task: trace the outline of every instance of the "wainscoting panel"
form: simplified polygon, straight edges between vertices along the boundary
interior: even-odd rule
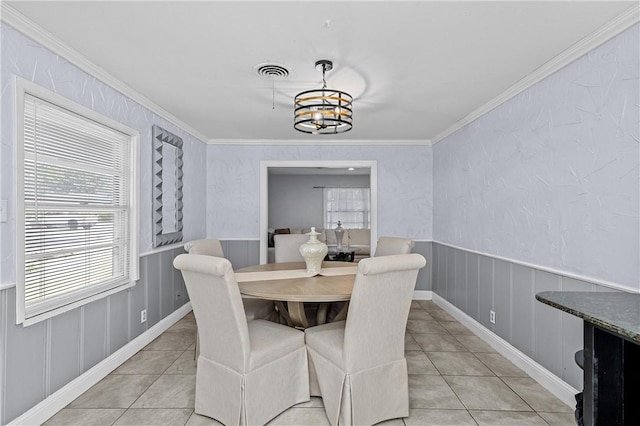
[[[187,293],[186,286],[183,279],[182,274],[179,270],[173,268],[173,272],[174,298],[173,297],[174,310],[178,309],[178,308],[186,303],[190,300]]]
[[[82,326],[83,332],[83,341],[81,350],[83,355],[83,372],[88,370],[107,357],[107,332],[108,330],[106,326],[108,317],[107,314],[107,299],[101,299],[80,307],[83,313],[83,322]]]
[[[7,317],[2,313],[7,312],[7,291],[2,290],[0,293],[0,359],[5,360],[6,358],[6,341]],[[4,392],[5,386],[5,371],[0,363],[0,391],[2,392],[0,395],[0,424],[3,424],[3,420],[5,417],[5,396],[6,392]]]
[[[146,329],[146,323],[140,323],[140,313],[146,306],[146,288],[147,284],[145,279],[143,281],[144,275],[141,270],[140,278],[134,287],[130,288],[128,292],[129,298],[129,314],[130,318],[129,325],[129,336],[130,340],[134,339],[144,332]]]
[[[456,285],[462,285],[465,283],[457,283],[455,280],[455,251],[447,247],[445,251],[445,273],[446,291],[447,299],[450,300],[456,307],[458,301],[455,296],[456,295],[455,288]]]
[[[0,364],[0,424],[7,424],[126,345],[154,324],[174,312],[174,306],[181,307],[188,301],[181,274],[172,267],[173,257],[185,251],[180,247],[169,251],[151,254],[142,258],[140,280],[133,287],[27,327],[15,324],[16,291],[14,287],[0,291],[0,357],[4,362]],[[140,313],[141,309],[147,309],[148,319],[146,324],[140,324]],[[182,296],[176,299],[176,292]]]
[[[221,242],[226,258],[230,260],[234,269],[239,269],[245,267],[259,264],[260,260],[259,256],[260,242],[259,240],[226,240]]]
[[[494,308],[493,299],[493,263],[492,259],[484,256],[479,256],[479,279],[478,284],[479,290],[478,313],[478,321],[485,327],[494,332],[494,327],[489,320],[490,310]],[[454,250],[453,248],[447,247],[448,250]]]
[[[45,396],[45,369],[46,335],[47,321],[40,322],[25,328],[15,324],[16,288],[5,289],[7,300],[7,310],[3,313],[7,319],[7,324],[4,363],[4,369],[5,382],[2,391],[5,407],[4,412],[5,418],[0,423],[4,424],[41,401]]]
[[[80,368],[80,357],[82,336],[81,332],[82,314],[81,309],[75,309],[52,318],[50,322],[49,344],[50,350],[49,358],[51,365],[55,365],[56,369],[48,369],[48,388],[45,395],[50,395],[75,378],[81,373]]]
[[[511,341],[511,291],[511,287],[512,283],[511,278],[510,264],[504,261],[495,259],[494,262],[494,297],[493,306],[506,307],[501,309],[499,313],[496,311],[496,321],[493,331],[499,336],[508,341]]]
[[[441,270],[443,262],[441,258],[443,254],[442,247],[439,246],[432,243],[431,246],[431,263],[429,266],[431,273],[432,279],[431,283],[432,291],[444,295],[445,293],[444,284],[445,286],[445,278]]]
[[[116,293],[109,297],[109,356],[126,344],[129,340],[129,326],[130,322],[129,313],[129,290]]]
[[[574,353],[583,347],[582,320],[550,307],[535,300],[535,294],[542,291],[616,291],[597,284],[476,253],[434,242],[432,246],[432,289],[438,296],[442,297],[524,354],[576,389],[582,389],[582,370],[575,364]],[[490,309],[496,311],[496,324],[491,324],[489,320]]]
[[[154,256],[146,256],[141,259],[144,267],[141,271],[144,270],[144,277],[141,277],[141,282],[143,282],[146,288],[147,318],[146,329],[150,328],[159,322],[161,318],[160,309],[160,300],[161,294],[159,285],[161,277],[159,264],[160,260],[160,255]]]
[[[563,313],[559,310],[538,302],[534,302],[534,339],[534,359],[535,359],[553,373],[561,377],[562,361],[562,333],[560,332]],[[534,294],[544,291],[557,291],[561,290],[561,280],[560,276],[544,271],[535,270],[534,273]]]
[[[432,290],[436,291],[440,294],[445,295],[446,293],[446,276],[445,269],[446,263],[444,258],[446,254],[443,247],[432,245],[432,258],[433,262],[432,267]]]
[[[459,284],[454,286],[453,292],[456,305],[462,310],[466,312],[467,310],[467,286],[465,253],[460,251],[455,251],[453,259],[453,282]]]
[[[467,291],[466,295],[467,299],[466,308],[466,312],[474,319],[478,321],[479,290],[479,257],[473,253],[466,253],[466,267]]]
[[[157,285],[160,289],[160,317],[164,318],[174,310],[174,300],[175,296],[174,291],[174,272],[173,261],[175,257],[174,250],[161,252],[160,257],[160,262],[159,266],[160,272],[160,280],[157,282],[149,281],[148,285],[152,288]],[[183,253],[183,248],[179,250]]]
[[[426,266],[419,271],[415,289],[418,290],[428,291],[432,290],[432,279],[434,263],[432,259],[432,243],[429,241],[416,241],[412,252],[420,254],[424,256],[427,262]]]
[[[533,282],[533,269],[524,266],[516,264],[512,266],[512,289],[511,308],[513,313],[512,318],[512,334],[510,342],[522,352],[533,359],[534,333],[533,309],[536,302],[535,298]]]

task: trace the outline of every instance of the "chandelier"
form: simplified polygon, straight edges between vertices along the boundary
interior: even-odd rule
[[[316,69],[321,70],[323,85],[321,89],[303,91],[295,96],[294,128],[301,132],[311,134],[335,134],[347,132],[352,129],[352,96],[345,92],[327,88],[325,77],[325,73],[333,69],[333,63],[329,60],[320,60],[315,63]]]

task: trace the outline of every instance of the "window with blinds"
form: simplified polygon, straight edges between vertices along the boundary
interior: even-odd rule
[[[325,229],[335,229],[339,220],[343,227],[349,229],[368,229],[370,226],[370,188],[346,187],[342,187],[334,188],[328,187],[324,189],[324,215]]]
[[[21,211],[18,227],[18,252],[17,284],[18,322],[28,323],[41,316],[47,317],[130,286],[138,278],[137,263],[137,136],[135,132],[44,90],[32,86],[33,92],[27,88],[21,93],[22,119],[18,126],[20,135],[18,204]]]

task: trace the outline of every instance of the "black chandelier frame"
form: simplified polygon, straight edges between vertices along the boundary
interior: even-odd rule
[[[315,63],[316,69],[321,69],[323,76],[323,88],[304,91],[297,94],[295,98],[294,108],[294,128],[301,132],[309,134],[335,134],[347,132],[352,129],[353,125],[352,117],[353,113],[352,109],[353,97],[345,91],[327,88],[326,84],[325,73],[333,68],[333,63],[328,60],[320,60]]]

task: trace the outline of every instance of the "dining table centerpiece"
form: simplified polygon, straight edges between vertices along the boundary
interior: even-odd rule
[[[307,273],[318,275],[321,270],[321,265],[328,251],[328,246],[316,237],[321,234],[315,231],[315,227],[311,227],[311,231],[305,234],[311,236],[307,242],[300,245],[299,250],[305,261]]]

